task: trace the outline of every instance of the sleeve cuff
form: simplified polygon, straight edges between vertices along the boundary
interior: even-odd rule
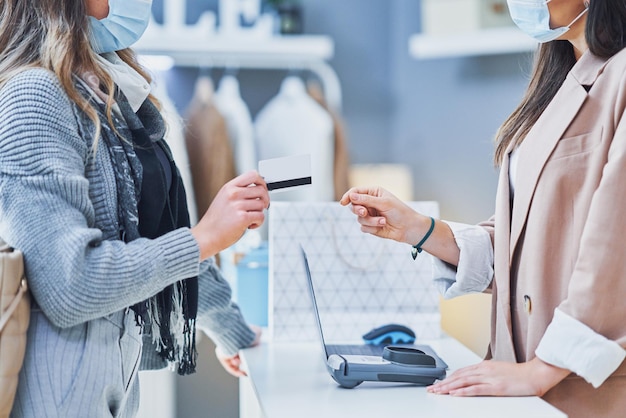
[[[212,260],[206,260],[200,267],[201,273],[199,277],[200,283],[200,289],[198,305],[197,327],[210,337],[224,354],[231,356],[237,353],[240,349],[248,347],[254,340],[256,335],[246,322],[237,304],[232,301],[230,287]]]
[[[548,327],[535,353],[541,360],[552,365],[570,370],[578,375],[597,388],[619,367],[626,357],[626,352],[619,344],[597,333],[586,325],[561,311],[557,307],[552,321]]]
[[[253,342],[256,336],[254,332],[244,323],[237,321],[233,325],[226,334],[215,337],[214,341],[224,354],[231,356],[235,355],[241,349],[249,347]]]
[[[165,261],[166,277],[177,277],[184,278],[197,276],[199,274],[200,256],[200,251],[198,245],[189,228],[179,228],[160,237],[155,240],[160,246]]]
[[[451,222],[446,222],[452,231],[460,252],[459,265],[455,267],[438,259],[433,256],[433,282],[445,300],[466,294],[482,292],[489,286],[493,278],[493,248],[490,236],[482,227],[478,226]]]
[[[230,356],[237,354],[239,350],[249,347],[252,343],[256,336],[243,319],[238,313],[235,313],[236,318],[231,318],[227,327],[220,330],[203,324],[198,324],[199,328],[208,336],[225,355]],[[237,311],[239,310],[235,307]]]

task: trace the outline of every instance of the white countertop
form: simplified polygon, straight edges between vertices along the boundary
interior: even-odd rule
[[[344,417],[375,418],[403,416],[437,418],[475,417],[480,418],[563,418],[567,416],[537,397],[520,397],[516,398],[490,397],[462,398],[427,393],[425,387],[408,384],[366,382],[354,389],[343,389],[335,383],[325,369],[321,347],[315,343],[274,343],[268,342],[254,348],[243,350],[242,357],[249,377],[243,379],[242,386],[251,387],[250,393],[242,399],[242,417],[252,416],[246,403],[256,402],[257,415],[266,418],[321,418]],[[479,357],[451,337],[433,341],[418,341],[419,344],[428,344],[446,361],[452,370],[481,361]]]

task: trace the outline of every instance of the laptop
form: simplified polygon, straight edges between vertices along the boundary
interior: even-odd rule
[[[332,354],[343,355],[382,356],[386,345],[360,344],[326,344],[323,333],[312,277],[307,256],[303,246],[300,247],[306,274],[308,288],[311,299],[315,320],[326,361]],[[449,368],[428,345],[404,344],[393,344],[394,347],[405,347],[417,349],[435,358],[437,367]]]

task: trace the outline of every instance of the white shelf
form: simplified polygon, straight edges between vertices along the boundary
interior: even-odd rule
[[[409,51],[411,56],[417,59],[427,59],[466,56],[492,55],[535,51],[538,44],[535,40],[522,32],[516,27],[503,27],[501,28],[490,28],[468,33],[464,33],[444,35],[430,35],[418,34],[410,36],[409,45]]]
[[[275,36],[264,38],[249,36],[230,37],[217,35],[201,40],[178,39],[174,37],[151,37],[142,39],[134,47],[140,54],[172,56],[178,65],[183,66],[213,65],[218,66],[230,65],[235,66],[244,65],[248,61],[252,60],[257,63],[261,61],[267,62],[269,66],[278,66],[283,67],[289,63],[296,67],[302,62],[307,63],[313,61],[326,61],[332,58],[334,54],[334,43],[331,37],[320,35],[299,35]]]
[[[157,32],[145,37],[132,47],[141,55],[162,55],[172,57],[176,66],[191,67],[224,67],[262,69],[307,70],[317,75],[321,80],[329,107],[339,111],[342,106],[342,93],[339,78],[328,62],[334,56],[334,42],[331,37],[323,35],[308,35],[260,36],[249,35],[228,36],[216,34],[205,38],[184,34],[180,36]]]

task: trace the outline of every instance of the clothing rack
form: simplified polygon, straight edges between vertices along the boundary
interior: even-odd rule
[[[257,27],[225,30],[215,25],[217,15],[213,12],[204,12],[196,24],[188,25],[184,23],[185,9],[184,2],[177,0],[165,0],[166,19],[163,24],[159,24],[153,19],[147,31],[134,48],[140,55],[167,56],[172,58],[175,65],[184,67],[257,69],[264,70],[306,70],[317,76],[321,82],[329,107],[340,112],[342,103],[342,93],[339,78],[328,62],[334,56],[334,43],[331,37],[323,35],[279,35],[271,33],[267,15],[259,15]],[[230,5],[229,0],[221,0],[221,5]]]

